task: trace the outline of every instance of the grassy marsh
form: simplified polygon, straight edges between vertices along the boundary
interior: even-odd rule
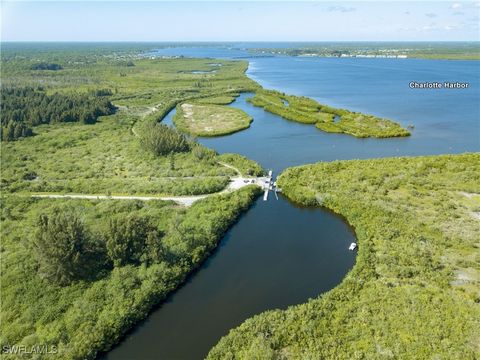
[[[217,105],[202,105],[194,103],[183,103],[177,106],[177,111],[173,120],[177,128],[192,135],[205,137],[226,135],[248,128],[253,120],[248,114],[241,110],[235,108]]]

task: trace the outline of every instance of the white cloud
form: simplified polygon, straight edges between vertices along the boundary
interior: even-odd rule
[[[453,9],[460,9],[462,6],[462,4],[458,3],[453,3],[450,8]]]
[[[441,32],[458,30],[459,26],[456,24],[449,24],[444,26],[440,26],[433,22],[427,25],[414,27],[403,27],[398,29],[398,31],[414,33],[432,33],[440,31]]]
[[[351,7],[337,6],[331,6],[327,8],[326,11],[331,12],[343,12],[343,13],[347,12],[351,12],[356,11],[356,8]]]

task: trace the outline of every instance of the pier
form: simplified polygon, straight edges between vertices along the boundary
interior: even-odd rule
[[[265,179],[263,184],[262,185],[264,192],[263,200],[266,201],[268,200],[268,196],[270,191],[274,191],[275,196],[278,201],[278,197],[277,193],[282,191],[277,187],[276,180],[274,183],[273,178],[273,174],[272,170],[269,170],[268,175]]]
[[[263,185],[264,193],[263,200],[266,201],[268,200],[268,196],[270,188],[272,181],[272,177],[273,173],[272,170],[269,170],[268,175]]]

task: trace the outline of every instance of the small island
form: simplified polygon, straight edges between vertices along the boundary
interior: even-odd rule
[[[249,100],[253,105],[262,107],[267,111],[281,116],[289,120],[307,124],[314,124],[319,129],[326,132],[335,133],[344,133],[361,138],[372,137],[379,138],[400,137],[409,136],[410,132],[402,127],[397,123],[393,121],[375,116],[332,107],[321,104],[314,100],[307,97],[301,97],[289,95],[276,91],[270,90],[261,90],[256,92],[255,96]]]
[[[195,136],[206,137],[227,135],[248,128],[253,120],[247,113],[239,109],[218,105],[191,103],[184,103],[177,106],[177,112],[174,118],[174,123],[180,130]]]

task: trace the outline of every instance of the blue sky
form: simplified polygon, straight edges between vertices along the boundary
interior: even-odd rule
[[[168,1],[2,1],[2,40],[7,41],[363,41],[433,40],[437,41],[460,40],[480,40],[479,29],[480,1],[474,1],[378,1],[374,2],[360,1],[313,1],[305,2],[271,1],[256,2],[244,1],[190,2]]]

